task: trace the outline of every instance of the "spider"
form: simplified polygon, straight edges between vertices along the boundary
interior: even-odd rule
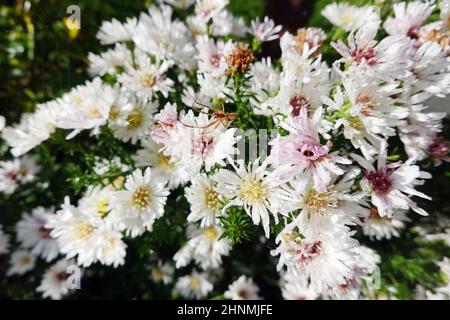
[[[193,110],[203,114],[209,115],[209,112],[203,110],[199,108],[194,106],[196,104],[213,112],[212,116],[215,120],[204,126],[194,126],[182,123],[185,126],[191,128],[198,128],[205,129],[214,126],[214,129],[218,127],[221,123],[226,128],[228,128],[229,124],[234,121],[237,117],[237,113],[233,112],[228,113],[222,110],[216,110],[211,107],[201,103],[195,100],[192,106]]]

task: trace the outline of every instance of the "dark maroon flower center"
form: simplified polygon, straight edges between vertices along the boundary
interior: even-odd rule
[[[306,157],[310,157],[314,156],[314,153],[310,150],[305,150],[303,153],[304,156]]]
[[[66,281],[70,276],[70,274],[66,272],[60,272],[55,274],[56,279],[60,282]]]
[[[18,174],[15,172],[11,171],[4,173],[4,176],[6,180],[10,180],[14,181],[18,178]]]
[[[445,155],[449,153],[450,151],[450,143],[441,139],[436,139],[434,143],[428,147],[430,148],[428,149],[431,154],[441,155]]]
[[[302,95],[296,95],[292,97],[291,97],[289,101],[289,105],[290,104],[292,108],[291,115],[294,117],[299,116],[300,112],[302,108],[307,108],[308,110],[311,106],[311,105],[310,101],[307,98]]]
[[[210,61],[211,65],[215,67],[216,68],[218,68],[220,64],[221,55],[217,53],[211,56]]]
[[[385,194],[390,190],[392,186],[392,182],[388,174],[382,171],[370,171],[365,174],[365,176],[368,180],[374,192],[378,194]]]
[[[361,49],[357,49],[353,51],[352,57],[355,62],[359,64],[363,62],[370,66],[374,65],[376,62],[376,53],[374,49],[372,48],[363,48]]]
[[[51,237],[50,236],[51,229],[46,228],[46,227],[43,226],[39,228],[39,232],[43,239],[44,238],[46,239]]]
[[[411,39],[415,39],[415,40],[419,39],[419,28],[415,26],[414,26],[410,28],[407,33],[407,36],[411,38]]]
[[[308,263],[315,257],[320,254],[320,253],[322,249],[322,245],[321,241],[315,241],[315,242],[308,244],[303,245],[301,249],[297,251],[297,255],[298,261],[301,265],[304,265]]]

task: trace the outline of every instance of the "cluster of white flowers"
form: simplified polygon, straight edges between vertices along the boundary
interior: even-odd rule
[[[354,235],[359,231],[373,241],[400,236],[411,210],[423,216],[428,214],[414,202],[417,197],[431,199],[415,189],[432,176],[421,169],[416,162],[429,158],[438,163],[449,158],[438,137],[445,114],[427,112],[429,98],[450,93],[450,46],[448,1],[440,5],[441,21],[424,24],[431,13],[440,8],[430,2],[395,3],[393,15],[383,22],[376,6],[356,7],[341,3],[328,5],[321,14],[344,31],[345,38],[330,44],[341,57],[330,66],[320,54],[327,34],[319,28],[302,28],[295,34],[285,32],[280,39],[282,54],[279,66],[269,58],[255,59],[261,43],[277,39],[282,28],[267,18],[254,20],[249,27],[226,10],[228,0],[198,0],[186,1],[162,0],[140,16],[123,22],[115,20],[103,23],[96,37],[110,48],[100,54],[89,54],[89,72],[95,78],[55,100],[38,106],[34,113],[24,115],[19,124],[5,127],[1,134],[15,157],[20,157],[51,137],[56,130],[67,129],[67,140],[86,129],[98,140],[106,130],[123,143],[132,145],[134,166],[124,166],[119,159],[99,159],[95,170],[100,176],[114,166],[124,173],[103,185],[88,186],[76,206],[70,203],[69,196],[58,212],[38,208],[17,223],[17,236],[22,248],[11,256],[10,274],[22,274],[32,269],[37,256],[50,261],[61,255],[85,268],[95,263],[116,267],[125,263],[127,237],[135,238],[153,230],[154,223],[164,215],[166,203],[172,191],[182,187],[191,211],[186,213],[187,240],[170,262],[157,261],[150,271],[154,281],[170,284],[181,267],[195,265],[191,273],[177,278],[173,292],[186,298],[202,298],[211,293],[222,272],[223,260],[230,255],[233,244],[226,234],[226,218],[232,208],[238,208],[263,230],[266,238],[274,237],[277,246],[270,253],[277,258],[283,297],[287,299],[352,298],[370,297],[376,286],[374,282],[380,257],[375,251],[359,244]],[[239,147],[247,139],[234,127],[259,129],[252,123],[257,115],[280,130],[269,142],[270,154],[248,159]],[[19,184],[32,181],[39,168],[27,155],[13,160],[0,162],[0,192],[13,193]],[[58,299],[69,292],[61,283],[68,261],[61,260],[46,272],[39,290],[46,297]],[[259,299],[258,289],[251,279],[242,274],[224,294],[230,299]],[[0,229],[0,254],[8,251],[8,238]],[[393,152],[390,143],[396,136],[403,143]],[[172,7],[191,13],[181,20]],[[440,264],[448,272],[448,260]]]

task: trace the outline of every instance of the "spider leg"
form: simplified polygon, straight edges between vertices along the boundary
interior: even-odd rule
[[[195,99],[194,104],[197,104],[203,107],[211,110],[214,111],[214,109],[209,106],[199,102],[196,100]]]
[[[191,128],[202,128],[198,126],[194,126],[192,125],[186,124],[180,120],[178,121],[186,127]]]

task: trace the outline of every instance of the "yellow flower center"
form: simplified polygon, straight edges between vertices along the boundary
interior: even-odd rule
[[[172,157],[168,156],[167,156],[162,153],[158,153],[157,161],[159,167],[166,171],[172,171],[175,167],[175,165],[170,161]]]
[[[341,16],[341,22],[342,20],[343,24],[349,25],[347,24],[353,24],[355,20],[355,17],[353,15],[346,13]]]
[[[24,177],[28,174],[28,169],[24,167],[20,167],[18,171],[17,172],[17,176]]]
[[[125,179],[123,176],[118,176],[120,177],[115,178],[112,182],[111,184],[113,188],[117,189],[121,189],[123,187]]]
[[[140,187],[134,192],[133,197],[133,205],[138,208],[141,209],[147,208],[149,206],[151,198],[151,192],[149,188],[145,187]]]
[[[199,277],[197,276],[193,276],[191,279],[190,284],[190,288],[195,289],[199,289],[201,285],[201,281]]]
[[[219,194],[211,187],[210,187],[205,190],[205,199],[206,207],[209,209],[218,209],[219,205],[219,201],[218,200]]]
[[[96,119],[101,117],[101,113],[98,106],[96,105],[91,105],[86,114],[88,118],[92,119]]]
[[[282,241],[286,244],[293,242],[298,245],[301,245],[302,241],[302,236],[299,232],[294,230],[294,231],[287,233],[283,234],[282,239]]]
[[[216,240],[218,238],[218,234],[217,229],[213,226],[209,227],[208,227],[203,230],[203,233],[205,237],[212,241]]]
[[[142,125],[144,121],[144,115],[142,110],[138,108],[136,108],[132,110],[127,117],[127,124],[128,122],[127,128],[130,129],[136,129],[142,126]]]
[[[85,240],[91,237],[92,234],[94,230],[94,227],[90,224],[84,221],[78,221],[75,226],[75,231],[74,229],[75,235],[76,237],[81,240]]]
[[[240,196],[246,201],[250,203],[253,203],[261,201],[265,199],[266,197],[266,189],[263,184],[262,181],[254,179],[248,179],[243,182],[240,189]]]
[[[113,105],[110,109],[109,114],[109,119],[112,120],[116,120],[118,117],[120,113],[119,108],[117,106]]]
[[[31,260],[29,256],[24,256],[19,259],[19,264],[22,265],[26,265],[30,264]]]
[[[318,193],[315,189],[311,189],[307,191],[307,192],[304,199],[304,202],[307,207],[315,211],[320,211],[325,209],[329,207],[336,207],[337,205],[337,200],[333,197],[331,197],[331,193],[330,192]]]
[[[159,267],[154,267],[152,270],[152,276],[153,280],[157,282],[161,281],[164,276],[164,274],[161,268]]]
[[[99,216],[103,218],[104,217],[108,214],[109,208],[109,203],[108,199],[104,198],[103,198],[99,200],[96,205],[96,210]]]
[[[361,121],[359,117],[352,117],[348,119],[349,125],[353,128],[358,131],[360,131],[364,130],[364,125],[362,121]]]
[[[151,87],[156,83],[156,78],[153,74],[149,73],[147,73],[140,76],[140,82],[142,86],[150,88]]]

